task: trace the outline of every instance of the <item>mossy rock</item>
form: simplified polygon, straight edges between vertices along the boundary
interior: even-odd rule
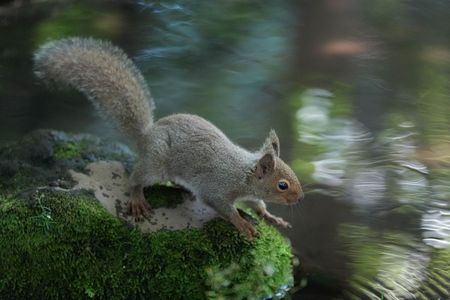
[[[207,222],[202,228],[192,228],[172,231],[162,230],[152,233],[144,233],[113,215],[103,208],[92,194],[84,191],[58,191],[51,187],[43,187],[46,183],[55,181],[65,174],[69,166],[80,168],[84,161],[91,161],[83,157],[86,149],[70,146],[70,155],[55,157],[57,143],[48,143],[50,155],[41,155],[47,162],[40,159],[33,161],[23,155],[16,162],[22,170],[45,168],[41,172],[46,175],[30,182],[39,183],[40,189],[32,184],[26,185],[25,172],[16,172],[7,183],[12,184],[16,176],[20,176],[20,186],[3,186],[0,192],[0,299],[54,299],[58,298],[81,299],[87,298],[106,299],[203,299],[207,298],[260,299],[274,295],[292,282],[291,249],[276,229],[260,220],[256,219],[259,237],[251,243],[240,235],[230,223],[217,218]],[[90,156],[105,158],[104,154],[109,152],[131,162],[133,157],[125,152],[103,149],[99,152],[91,150]],[[21,143],[0,149],[0,162],[5,162],[5,156]],[[175,192],[163,187],[158,193],[169,193],[172,198]],[[67,136],[65,141],[77,146],[74,136]],[[102,141],[96,140],[99,146],[104,145]],[[53,177],[45,171],[52,170]]]
[[[66,170],[71,169],[79,171],[84,170],[87,164],[100,160],[116,160],[120,161],[130,168],[135,159],[134,154],[124,145],[117,143],[112,143],[98,138],[91,135],[83,134],[72,135],[57,131],[51,130],[37,130],[17,141],[4,146],[0,147],[0,190],[4,193],[12,193],[35,186],[57,185],[71,180]],[[67,184],[63,187],[68,187]]]

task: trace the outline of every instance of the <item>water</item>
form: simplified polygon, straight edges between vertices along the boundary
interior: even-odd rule
[[[93,1],[62,2],[38,1],[24,4],[12,1],[0,4],[0,143],[4,143],[37,128],[47,127],[74,132],[91,132],[112,139],[122,138],[97,116],[89,102],[73,91],[51,91],[39,84],[32,74],[31,52],[46,39],[71,35],[88,35],[112,40],[132,56],[148,81],[157,106],[156,117],[176,112],[194,113],[209,119],[240,145],[252,149],[259,148],[270,128],[275,128],[280,138],[282,156],[294,169],[304,184],[307,198],[296,207],[270,205],[271,211],[291,222],[294,228],[283,232],[291,241],[300,263],[296,270],[296,284],[290,297],[303,299],[358,298],[389,299],[446,299],[450,297],[450,111],[450,3],[446,1],[276,1],[271,2],[249,1],[169,1],[161,2],[131,1],[126,3]]]

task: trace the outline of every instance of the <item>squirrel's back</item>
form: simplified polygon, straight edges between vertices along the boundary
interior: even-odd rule
[[[152,112],[154,105],[148,88],[140,72],[122,50],[108,42],[98,40],[90,38],[69,38],[46,43],[37,50],[34,56],[35,66],[35,73],[41,78],[51,82],[61,83],[73,87],[82,92],[93,102],[103,115],[111,117],[119,128],[138,146],[143,139],[147,130],[152,124]]]

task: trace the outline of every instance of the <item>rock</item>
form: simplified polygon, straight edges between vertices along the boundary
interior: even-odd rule
[[[230,223],[218,218],[213,210],[194,199],[188,192],[169,184],[152,187],[145,191],[154,212],[149,220],[136,224],[125,214],[129,170],[135,158],[128,148],[119,144],[112,145],[90,135],[71,135],[54,131],[37,131],[17,142],[0,148],[0,258],[0,298],[52,299],[57,298],[176,299],[233,298],[261,299],[271,295],[276,295],[292,282],[291,249],[277,230],[254,216],[260,236],[252,243],[240,235]],[[39,150],[31,156],[33,147]]]
[[[86,189],[93,190],[97,199],[110,213],[128,222],[133,223],[133,218],[125,213],[127,208],[129,183],[128,176],[123,165],[119,162],[115,161],[99,161],[86,166],[87,174],[70,170],[69,172],[76,184],[74,189]],[[153,207],[150,218],[136,224],[143,232],[154,232],[162,229],[175,230],[190,228],[201,228],[206,222],[218,217],[215,211],[200,201],[195,199],[192,201],[179,201],[178,205],[171,207]],[[175,195],[181,199],[182,193],[180,192]]]
[[[34,161],[40,161],[45,162],[51,159],[53,156],[54,147],[51,138],[51,132],[40,130],[41,131],[36,131],[30,136],[32,147],[29,148],[25,147],[21,150],[27,153],[29,158]]]

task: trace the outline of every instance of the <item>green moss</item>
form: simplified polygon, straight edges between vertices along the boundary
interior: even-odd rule
[[[210,221],[201,229],[190,229],[175,231],[161,231],[151,234],[144,234],[127,226],[100,207],[94,199],[86,195],[47,191],[33,196],[29,201],[0,196],[0,272],[0,298],[76,298],[100,298],[129,299],[139,298],[156,299],[203,299],[207,297],[261,298],[275,292],[279,287],[292,281],[290,258],[290,249],[276,229],[261,222],[257,225],[260,236],[253,244],[244,239],[228,222],[217,219]]]
[[[26,170],[21,170],[13,176],[9,177],[10,178],[0,177],[0,195],[4,195],[15,194],[20,191],[29,186],[29,181],[30,176]]]
[[[129,160],[135,158],[128,154],[124,155],[124,153],[116,152],[105,150],[107,148],[103,141],[89,139],[89,135],[85,137],[81,136],[79,137],[65,140],[61,141],[56,141],[53,146],[53,155],[54,159],[64,161],[77,160],[83,162],[86,164],[94,160],[104,159],[113,160]]]
[[[54,157],[57,159],[62,160],[69,159],[73,159],[81,156],[82,152],[81,146],[76,144],[72,142],[69,142],[65,143],[59,143],[55,145],[54,150]]]
[[[261,236],[250,246],[244,249],[240,260],[234,261],[230,261],[228,266],[225,267],[220,264],[211,267],[207,269],[209,290],[207,294],[209,298],[232,299],[261,299],[268,296],[272,296],[283,285],[291,285],[293,281],[291,270],[285,266],[290,266],[291,256],[290,248],[274,228],[262,222],[257,226]],[[235,247],[230,247],[227,249],[232,249]]]

